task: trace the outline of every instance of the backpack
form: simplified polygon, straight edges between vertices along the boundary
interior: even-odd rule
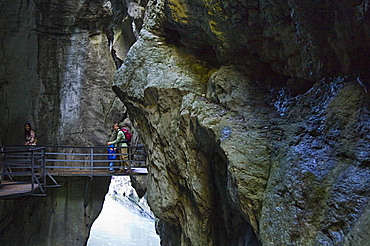
[[[119,130],[121,130],[123,132],[127,141],[130,142],[132,138],[132,135],[129,130],[123,127]]]

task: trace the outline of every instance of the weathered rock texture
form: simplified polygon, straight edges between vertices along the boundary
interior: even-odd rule
[[[121,119],[123,106],[111,89],[113,75],[116,68],[109,45],[109,24],[113,16],[109,1],[45,0],[37,1],[5,0],[0,2],[0,51],[1,57],[0,64],[0,133],[1,143],[5,145],[16,144],[23,144],[23,125],[29,121],[36,131],[39,145],[86,145],[93,146],[106,144],[112,123]],[[61,182],[62,188],[47,189],[47,198],[30,198],[9,200],[0,202],[0,239],[1,245],[85,245],[91,225],[100,212],[109,184],[109,178],[75,180],[71,178]]]
[[[2,222],[0,226],[0,233],[1,245],[7,246],[20,245],[85,245],[93,222],[101,211],[104,198],[108,190],[110,180],[105,178],[96,178],[92,180],[88,177],[79,178],[73,177],[57,179],[61,186],[60,188],[49,188],[47,191],[47,197],[22,197],[5,200],[0,200],[0,211]]]
[[[1,143],[6,144],[22,142],[16,137],[26,119],[34,124],[42,142],[50,144],[102,143],[105,130],[116,117],[112,112],[118,107],[110,93],[109,83],[115,66],[120,68],[116,74],[114,91],[124,103],[149,153],[147,199],[154,213],[159,219],[157,230],[161,236],[162,245],[364,245],[369,243],[369,140],[370,136],[369,115],[369,2],[365,0],[336,1],[268,0],[229,0],[85,1],[68,0],[14,1],[1,2],[1,50],[3,57],[0,76],[1,96]]]
[[[23,144],[23,125],[27,122],[31,123],[36,132],[40,145],[104,145],[112,123],[120,119],[123,106],[111,91],[112,78],[115,67],[109,47],[108,32],[109,23],[113,15],[107,1],[70,1],[46,0],[44,1],[1,1],[1,37],[0,42],[2,55],[1,76],[0,82],[2,99],[0,105],[1,119],[1,132],[2,144]]]
[[[163,245],[366,245],[370,238],[368,221],[370,172],[369,165],[369,95],[368,91],[369,69],[369,30],[368,1],[244,1],[160,0],[149,1],[139,39],[132,46],[115,76],[116,86],[114,90],[125,104],[139,131],[149,153],[148,201],[159,221],[158,228]]]

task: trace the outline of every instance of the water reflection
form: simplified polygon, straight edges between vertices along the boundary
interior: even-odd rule
[[[159,236],[155,233],[154,220],[144,217],[139,214],[129,210],[126,206],[115,201],[107,194],[103,207],[102,212],[92,226],[90,236],[87,245],[90,246],[129,246],[133,245],[142,246],[156,246],[160,245],[160,241]]]

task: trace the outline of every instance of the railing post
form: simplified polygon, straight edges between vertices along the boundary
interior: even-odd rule
[[[91,166],[90,174],[91,180],[93,177],[93,162],[94,164],[93,157],[94,153],[93,152],[93,147],[90,147],[90,168]]]
[[[2,151],[0,158],[0,173],[1,171],[0,176],[0,186],[1,184],[1,183],[4,178],[3,174],[4,170],[4,156],[5,156],[3,152],[4,150],[2,149],[4,148],[0,146],[0,151]]]
[[[35,156],[34,155],[34,150],[30,149],[31,153],[31,194],[35,193],[34,192],[34,188],[35,176],[34,178],[35,173],[34,166],[34,160]]]
[[[128,154],[129,166],[129,172],[131,176],[131,172],[132,160],[131,153],[132,155],[132,149],[130,145],[127,145],[128,150]]]
[[[46,187],[46,172],[45,157],[45,147],[41,149],[41,157],[42,155],[41,159],[42,169],[42,174],[44,182],[44,187]]]
[[[13,177],[11,171],[12,173],[11,167],[10,169],[8,155],[7,153],[4,153],[4,165],[3,167],[5,172],[9,172],[10,174],[8,176],[10,181],[14,181]]]

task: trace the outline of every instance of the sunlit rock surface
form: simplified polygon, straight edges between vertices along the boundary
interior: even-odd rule
[[[147,202],[146,197],[140,197],[138,193],[134,187],[133,187],[129,176],[116,176],[112,178],[111,183],[109,188],[108,195],[112,197],[114,200],[119,201],[123,203],[133,211],[143,216],[151,219],[155,218]]]
[[[147,192],[148,203],[159,221],[157,228],[163,245],[364,245],[369,241],[369,103],[369,1],[278,1],[274,0],[248,1],[161,0],[155,1],[72,1],[49,0],[41,1],[1,1],[1,53],[3,57],[0,76],[1,144],[22,143],[21,130],[25,121],[32,121],[43,144],[104,144],[111,122],[120,120],[121,115],[114,114],[123,107],[111,92],[111,82],[115,68],[119,68],[114,77],[114,91],[125,105],[147,149],[149,175],[140,189]],[[70,197],[76,204],[58,212],[58,223],[75,223],[65,217],[80,210],[84,199],[79,186],[75,192],[61,190],[61,197],[78,194]],[[79,232],[72,244],[83,245],[90,222],[84,226],[63,228]],[[59,235],[50,232],[48,240],[59,239]],[[26,213],[21,218],[33,220],[32,214]],[[34,233],[29,232],[26,239],[32,242]],[[101,194],[108,185],[102,181]],[[54,224],[43,227],[49,232]]]
[[[367,2],[348,1],[344,3],[328,1],[317,3],[298,1],[190,1],[150,1],[147,6],[146,15],[139,38],[133,45],[115,76],[116,86],[114,90],[124,103],[133,118],[149,153],[148,201],[154,213],[160,220],[158,227],[163,245],[364,245],[369,239],[368,209],[369,187],[369,147],[368,38],[368,23]]]

